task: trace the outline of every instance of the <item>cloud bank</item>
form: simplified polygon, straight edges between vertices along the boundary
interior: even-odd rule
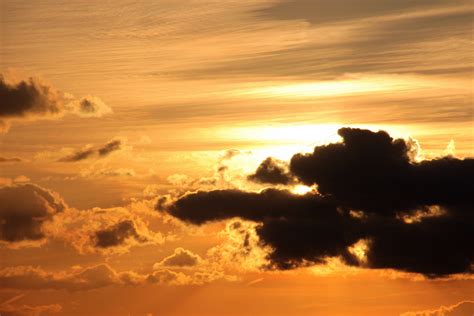
[[[268,256],[272,268],[285,269],[325,262],[328,258],[339,257],[347,264],[375,269],[388,268],[402,271],[420,273],[428,277],[441,277],[453,274],[473,272],[474,252],[469,240],[474,224],[472,212],[474,192],[471,183],[474,176],[474,159],[460,159],[449,157],[415,162],[410,159],[413,149],[409,143],[401,139],[394,139],[384,131],[375,132],[359,129],[343,128],[338,130],[343,142],[315,147],[314,152],[309,154],[295,154],[289,163],[289,174],[302,184],[316,186],[318,190],[301,196],[285,190],[270,188],[257,193],[235,190],[200,191],[184,195],[165,207],[166,211],[177,218],[195,224],[199,224],[236,217],[260,223],[256,230],[262,244],[273,249]],[[273,176],[267,179],[262,176],[259,181],[272,183],[287,184],[286,176],[277,182]],[[268,163],[267,158],[252,177],[262,173]]]

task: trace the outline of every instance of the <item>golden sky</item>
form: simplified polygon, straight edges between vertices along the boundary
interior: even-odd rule
[[[96,1],[74,0],[0,0],[0,315],[242,315],[473,315],[474,306],[473,255],[467,232],[472,228],[472,187],[474,144],[472,2],[463,0],[230,0]],[[407,238],[406,247],[396,243]]]

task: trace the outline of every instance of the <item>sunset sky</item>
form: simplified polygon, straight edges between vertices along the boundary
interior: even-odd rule
[[[474,316],[474,224],[473,185],[474,170],[473,1],[459,0],[159,0],[126,1],[0,0],[0,315],[207,315]]]

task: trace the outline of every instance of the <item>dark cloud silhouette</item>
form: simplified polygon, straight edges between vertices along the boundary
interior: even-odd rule
[[[16,84],[8,84],[0,74],[0,99],[2,102],[2,107],[0,107],[0,118],[22,117],[30,115],[51,115],[58,114],[64,110],[63,100],[60,94],[51,87],[32,78],[20,82]]]
[[[120,150],[122,145],[122,141],[118,139],[116,140],[112,140],[103,146],[97,149],[97,152],[99,156],[106,156],[112,152],[115,151]]]
[[[271,157],[267,157],[259,166],[254,174],[248,176],[248,180],[256,182],[274,184],[284,184],[286,185],[292,183],[294,180],[291,174],[289,174],[287,170],[287,166],[282,162],[275,159]]]
[[[14,184],[16,185],[0,187],[0,240],[10,243],[24,241],[33,241],[45,238],[42,227],[44,222],[52,219],[53,215],[64,210],[67,206],[64,202],[57,194],[53,192],[32,184]]]
[[[129,220],[125,220],[118,223],[107,228],[96,232],[94,238],[96,247],[103,248],[118,246],[122,244],[129,238],[133,238],[140,242],[145,242],[147,239],[139,235],[133,221]]]
[[[64,162],[75,162],[80,161],[94,157],[94,156],[99,157],[103,157],[107,156],[113,152],[117,151],[122,149],[123,141],[119,139],[114,139],[101,146],[95,147],[88,146],[73,153],[61,158],[57,161]]]
[[[30,120],[50,118],[49,119],[62,117],[66,113],[73,113],[81,117],[98,117],[112,112],[111,108],[97,97],[88,96],[76,101],[72,95],[64,93],[45,83],[35,78],[31,78],[14,83],[7,82],[0,73],[0,99],[1,103],[0,112],[0,131],[4,132],[8,130],[11,120]]]
[[[96,149],[92,148],[89,148],[91,147],[79,150],[72,154],[59,159],[58,161],[63,162],[74,162],[84,160],[89,158],[95,155],[96,153]]]
[[[458,159],[451,157],[423,161],[419,163],[411,162],[409,157],[410,147],[403,139],[393,139],[384,131],[374,132],[359,129],[341,128],[338,133],[344,139],[342,143],[316,147],[312,154],[296,154],[290,161],[290,171],[302,182],[308,185],[317,184],[319,192],[324,195],[331,195],[342,205],[355,209],[382,214],[392,214],[399,211],[408,211],[426,205],[440,205],[454,211],[454,209],[461,211],[472,205],[473,189],[471,183],[474,176],[474,159]]]
[[[470,239],[474,225],[471,179],[474,175],[474,160],[448,157],[414,163],[409,157],[412,150],[410,144],[401,139],[393,139],[385,131],[375,132],[358,129],[344,128],[338,130],[343,142],[316,147],[312,154],[295,154],[290,163],[290,174],[305,185],[317,185],[319,191],[300,195],[293,194],[285,190],[267,189],[258,193],[233,190],[200,191],[182,196],[165,207],[168,213],[187,222],[198,224],[237,217],[258,222],[257,233],[264,245],[269,245],[274,250],[268,255],[274,268],[286,269],[306,264],[323,262],[329,257],[339,257],[348,264],[374,268],[389,268],[423,274],[428,277],[438,277],[458,273],[472,273],[474,254]],[[354,254],[351,247],[363,240],[367,247],[362,258]]]
[[[169,206],[167,211],[174,216],[194,224],[198,224],[237,217],[264,223],[257,230],[260,237],[267,244],[274,248],[271,258],[278,268],[289,268],[299,265],[305,260],[310,260],[314,262],[323,262],[326,256],[337,256],[342,251],[345,255],[350,256],[346,249],[362,236],[355,234],[351,235],[354,230],[349,228],[358,220],[351,217],[346,213],[338,212],[337,207],[333,202],[317,194],[295,195],[285,190],[268,189],[259,193],[234,190],[218,190],[206,192],[203,191],[186,195]]]

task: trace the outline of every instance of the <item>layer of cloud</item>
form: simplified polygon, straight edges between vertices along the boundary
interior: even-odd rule
[[[0,304],[0,314],[8,316],[38,316],[48,314],[57,313],[61,311],[63,307],[59,304],[39,305],[32,306],[25,304],[21,304],[15,303],[26,295],[23,293],[15,296],[1,303]]]
[[[64,211],[67,207],[61,197],[56,193],[33,184],[14,184],[0,187],[0,240],[11,246],[17,246],[31,242],[40,242],[45,238],[44,225],[46,222],[51,221],[54,215]]]
[[[132,247],[141,247],[149,245],[160,245],[165,242],[166,236],[162,233],[151,229],[149,223],[150,218],[154,218],[154,222],[163,224],[164,219],[159,216],[155,216],[146,209],[152,207],[143,202],[135,206],[132,204],[125,207],[120,207],[104,209],[96,208],[85,210],[68,209],[62,213],[55,216],[53,221],[45,227],[49,237],[63,241],[70,245],[80,253],[85,254],[96,253],[104,255],[123,254],[129,252]],[[140,208],[140,210],[135,210],[135,208]]]
[[[166,269],[160,269],[141,274],[133,271],[118,271],[107,264],[99,264],[88,267],[74,267],[70,270],[51,272],[38,267],[24,266],[7,267],[0,270],[0,281],[3,289],[30,290],[41,290],[45,289],[75,291],[84,291],[102,288],[109,286],[136,286],[148,284],[177,285],[200,285],[222,279],[227,276],[218,271],[199,271],[189,274]]]
[[[97,253],[105,255],[127,253],[132,247],[163,244],[166,237],[161,233],[150,229],[149,219],[153,219],[154,223],[171,231],[174,227],[172,223],[165,223],[167,219],[153,211],[154,202],[150,200],[132,202],[124,207],[106,208],[107,209],[96,208],[81,210],[68,207],[59,194],[31,183],[11,183],[0,187],[0,245],[10,248],[31,247],[40,246],[51,240],[59,240],[71,246],[80,253]]]
[[[400,315],[401,316],[467,316],[474,315],[474,301],[470,300],[466,300],[449,306],[442,306],[436,309],[412,312],[407,312]]]
[[[111,108],[97,97],[89,96],[83,98],[79,100],[75,100],[73,96],[69,94],[61,92],[50,85],[38,79],[32,77],[18,82],[8,82],[0,73],[0,99],[2,103],[0,110],[0,131],[4,132],[8,131],[11,121],[22,120],[54,119],[62,117],[65,113],[73,113],[82,117],[98,117],[112,112]]]
[[[302,183],[309,186],[315,185],[319,191],[297,195],[285,190],[267,189],[258,193],[238,190],[225,190],[203,191],[187,194],[165,207],[170,214],[182,220],[197,224],[236,217],[261,223],[256,229],[261,242],[272,249],[269,257],[272,266],[285,269],[310,264],[325,262],[328,258],[339,257],[347,264],[372,268],[390,268],[403,271],[420,273],[430,277],[437,277],[460,273],[471,273],[474,260],[474,252],[468,240],[473,226],[471,211],[473,191],[470,182],[474,175],[474,160],[449,157],[415,162],[410,159],[412,152],[409,144],[401,139],[392,139],[385,131],[375,132],[365,130],[344,128],[338,130],[343,142],[316,147],[313,154],[295,154],[290,163],[290,173]]]
[[[116,151],[122,150],[124,141],[121,139],[112,139],[105,144],[98,146],[91,146],[89,145],[70,154],[59,159],[58,161],[63,162],[75,162],[84,160],[89,159],[94,157],[97,158],[105,157]]]
[[[10,289],[57,289],[55,290],[65,289],[71,291],[89,290],[100,288],[111,285],[133,285],[141,283],[146,277],[142,276],[130,271],[118,272],[106,264],[99,264],[99,265],[83,268],[76,268],[71,271],[49,272],[37,267],[25,266],[8,267],[0,270],[0,278],[3,288]]]

